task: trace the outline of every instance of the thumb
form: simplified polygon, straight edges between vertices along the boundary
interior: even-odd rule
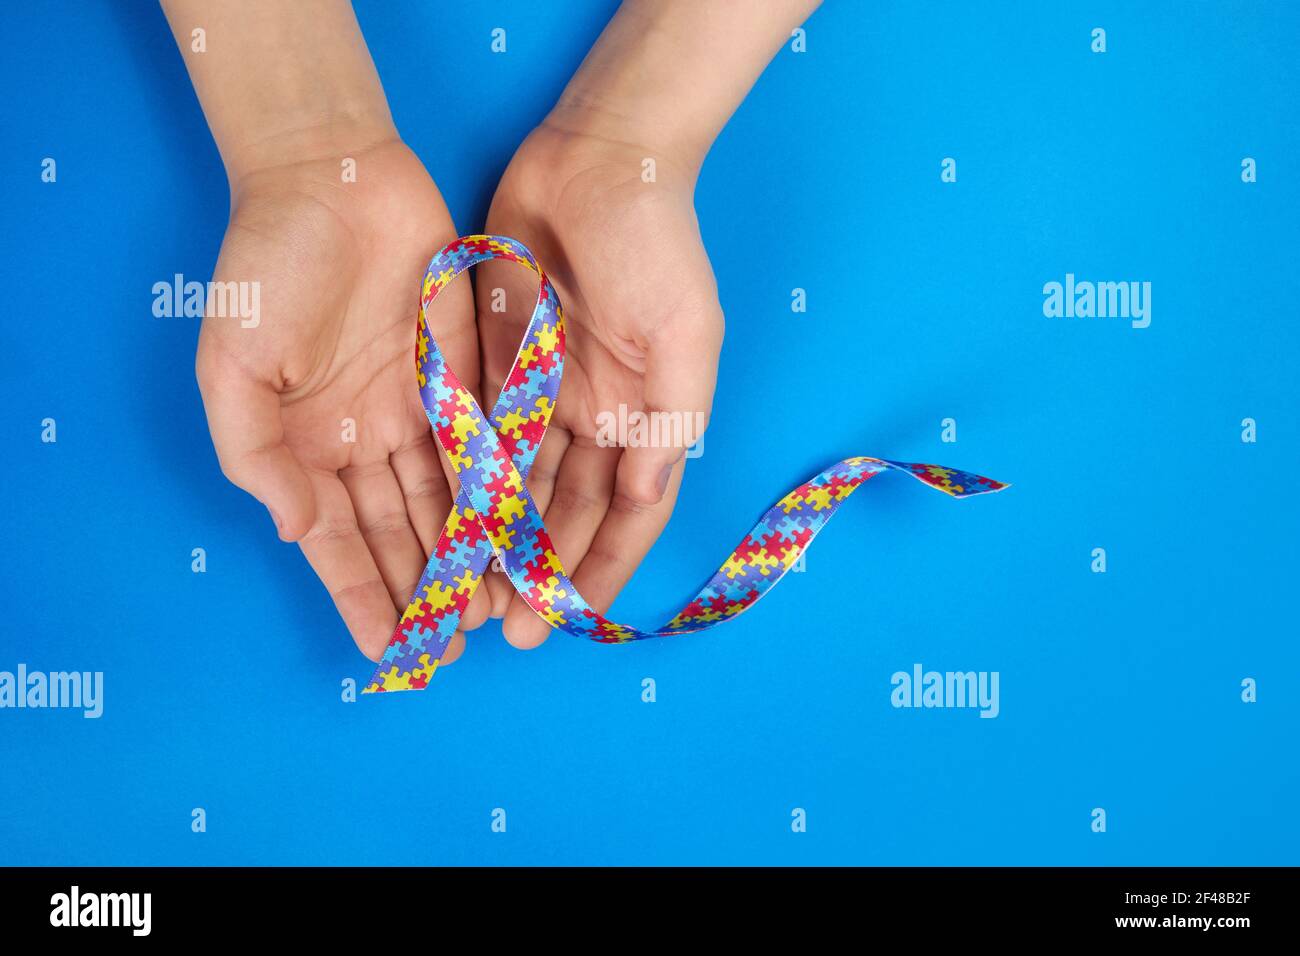
[[[703,312],[684,313],[659,329],[647,348],[643,400],[646,422],[633,441],[633,428],[629,426],[629,441],[618,467],[615,491],[634,502],[649,505],[658,503],[664,496],[673,467],[683,456],[687,447],[700,439],[708,422],[716,381],[723,330],[722,311],[716,304]]]
[[[316,519],[314,495],[307,475],[284,441],[279,395],[270,383],[254,379],[241,369],[205,361],[205,352],[201,348],[197,365],[198,377],[210,431],[223,473],[231,482],[263,503],[271,514],[282,541],[296,541],[306,534]]]

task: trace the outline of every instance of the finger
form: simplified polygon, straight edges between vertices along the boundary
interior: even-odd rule
[[[569,446],[559,469],[551,502],[545,516],[545,523],[562,565],[570,569],[580,564],[609,509],[621,449],[600,447],[576,441]],[[521,649],[535,648],[546,639],[551,629],[517,594],[511,601],[503,623],[503,634],[508,642]]]
[[[572,576],[575,587],[599,613],[605,614],[667,525],[678,495],[685,466],[685,461],[679,461],[673,468],[663,499],[653,505],[644,505],[617,494],[586,555]]]
[[[439,659],[439,666],[448,666],[453,663],[460,657],[464,650],[466,645],[466,638],[463,631],[457,631],[452,637],[448,643],[446,648]]]
[[[465,387],[477,396],[480,380],[479,333],[470,283],[462,279],[443,288],[425,310],[424,323],[450,367]]]
[[[390,464],[399,484],[404,499],[406,511],[425,557],[431,554],[450,510],[452,499],[447,479],[440,463],[440,456],[431,433],[426,428],[419,437],[401,447],[390,456]]]
[[[359,649],[373,661],[380,659],[397,623],[398,615],[388,588],[373,557],[362,536],[348,491],[336,474],[312,470],[309,474],[317,506],[316,520],[299,542],[302,551],[329,593]]]
[[[471,596],[460,621],[460,629],[467,631],[475,630],[487,620],[491,607],[490,596],[480,582]],[[449,489],[449,494],[453,501],[459,494],[460,487],[458,478],[445,456],[439,456],[440,465]],[[439,525],[439,535],[447,517],[445,513]],[[490,569],[485,575],[490,574]]]
[[[479,585],[471,596],[464,612],[461,617],[460,626],[463,631],[472,631],[483,625],[488,618],[491,610],[491,597],[485,586],[484,580],[491,574],[490,565],[488,570],[485,574]]]
[[[562,465],[573,443],[572,434],[566,429],[553,425],[547,431],[526,481],[530,493],[540,513],[545,516],[553,500]]]
[[[560,466],[572,441],[571,432],[552,424],[546,433],[528,476],[526,483],[540,514],[545,516],[552,500]],[[499,619],[505,616],[515,591],[508,577],[497,570],[484,576],[491,603],[491,616]]]
[[[283,541],[297,541],[313,524],[316,507],[309,478],[284,441],[279,395],[269,383],[256,380],[243,370],[224,360],[220,353],[201,342],[196,361],[196,371],[212,438],[223,473],[231,482],[265,504]]]
[[[420,423],[415,430],[415,437],[400,447],[389,459],[405,497],[407,512],[423,552],[422,568],[435,547],[459,490],[459,483],[455,473],[430,432],[417,385],[413,380],[410,395],[411,416]],[[490,598],[483,587],[479,586],[472,595],[460,620],[462,630],[474,630],[486,621],[490,610]],[[434,302],[429,314],[436,317],[442,298]],[[469,381],[477,381],[478,371],[475,359]]]
[[[365,465],[351,466],[340,471],[339,477],[349,494],[362,536],[372,555],[397,610],[401,611],[406,607],[418,582],[425,563],[424,555],[407,513],[405,500],[399,483],[388,460]]]
[[[427,434],[400,448],[389,457],[404,497],[408,516],[415,531],[421,551],[421,570],[425,567],[445,524],[452,502],[447,476],[440,463],[440,456],[431,435]],[[481,585],[471,598],[459,623],[463,630],[473,630],[485,622],[490,608],[490,602]]]
[[[715,299],[706,307],[678,312],[672,321],[657,329],[647,348],[643,399],[652,441],[627,448],[620,464],[617,482],[618,491],[630,500],[652,505],[664,497],[673,466],[681,459],[687,446],[700,438],[707,423],[715,387],[722,336],[722,312]]]

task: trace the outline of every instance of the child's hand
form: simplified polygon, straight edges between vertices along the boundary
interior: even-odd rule
[[[683,447],[599,447],[600,421],[641,412],[677,415],[680,435],[710,412],[724,323],[712,271],[699,234],[692,198],[696,176],[711,143],[769,61],[819,0],[773,0],[760,4],[666,0],[625,0],[546,121],[522,144],[506,172],[489,212],[488,232],[517,237],[532,249],[558,288],[568,323],[568,357],[555,415],[528,480],[564,566],[587,601],[604,613],[667,523],[681,480]],[[494,401],[521,339],[536,289],[510,264],[487,263],[476,286],[486,402]],[[516,596],[503,576],[489,574],[486,582],[507,640],[521,648],[544,642],[550,629]],[[505,313],[500,310],[494,289],[506,290]]]
[[[524,142],[504,175],[489,213],[487,232],[520,238],[536,255],[559,291],[568,329],[566,366],[555,414],[527,482],[564,564],[583,596],[602,612],[610,605],[665,526],[678,493],[684,448],[709,415],[724,324],[711,267],[701,241],[692,200],[695,172],[691,165],[641,146],[586,134],[576,113],[557,113]],[[480,265],[477,283],[479,331],[484,357],[484,400],[491,406],[511,365],[537,294],[534,277],[510,263]],[[625,416],[639,411],[677,414],[685,441],[673,447],[601,447],[598,415],[618,420],[621,405]],[[487,574],[494,615],[503,616],[506,639],[519,648],[542,643],[551,630],[518,597],[503,574]],[[505,290],[506,312],[492,310],[500,299],[494,290]]]
[[[430,256],[457,235],[439,192],[425,170],[397,136],[379,79],[348,0],[317,0],[311,4],[232,0],[161,0],[231,180],[232,214],[214,276],[216,282],[258,283],[260,309],[255,321],[205,317],[195,365],[216,450],[227,477],[268,506],[283,540],[297,541],[331,595],[360,650],[378,660],[419,577],[450,506],[454,485],[434,444],[415,383],[414,350],[420,282]],[[479,358],[469,289],[460,284],[438,298],[429,317],[433,332],[463,381],[474,389]],[[470,628],[486,619],[487,595],[471,602],[461,623]],[[463,635],[456,634],[441,661],[447,664],[463,650]],[[191,34],[203,33],[206,45],[198,47]]]
[[[268,506],[283,541],[298,541],[363,653],[378,660],[405,606],[450,507],[452,480],[448,477],[418,396],[413,356],[419,284],[431,253],[457,236],[441,196],[421,164],[395,136],[351,150],[331,148],[334,158],[261,167],[232,182],[233,212],[213,280],[260,283],[260,314],[253,320],[205,317],[197,357],[197,372],[214,444],[226,476]],[[458,284],[439,297],[429,316],[436,338],[467,386],[476,387],[478,352],[468,286]],[[481,591],[465,615],[464,626],[474,628],[486,618],[489,600]],[[339,154],[356,160],[356,182],[343,182]],[[442,662],[447,664],[463,650],[463,634],[456,634]]]

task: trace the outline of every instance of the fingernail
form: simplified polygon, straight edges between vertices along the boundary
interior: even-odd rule
[[[670,464],[664,467],[659,474],[656,481],[657,492],[661,498],[665,492],[674,466]]]

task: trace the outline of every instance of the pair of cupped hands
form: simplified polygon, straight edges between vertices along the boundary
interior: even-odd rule
[[[326,156],[262,165],[232,181],[232,213],[213,281],[260,281],[260,315],[256,328],[232,319],[205,319],[195,365],[214,444],[225,476],[267,506],[282,541],[299,543],[362,653],[378,660],[411,596],[453,502],[458,484],[430,429],[419,395],[413,356],[421,278],[432,255],[459,234],[427,169],[394,131],[381,130],[340,151],[335,135]],[[602,447],[597,441],[597,416],[620,408],[709,413],[724,325],[712,270],[700,237],[692,198],[698,168],[638,145],[585,131],[580,116],[552,115],[523,142],[502,176],[482,231],[517,238],[532,250],[560,293],[568,329],[566,366],[555,414],[527,483],[578,591],[603,613],[626,583],[668,521],[682,478],[683,449]],[[428,326],[457,376],[490,409],[513,360],[536,299],[536,277],[514,263],[492,262],[444,290],[428,309]],[[445,665],[461,655],[468,632],[499,616],[506,641],[519,648],[537,647],[551,630],[520,599],[503,573],[487,572],[442,658]],[[340,154],[355,161],[355,182],[340,174]],[[650,155],[657,155],[653,177],[643,176]]]

